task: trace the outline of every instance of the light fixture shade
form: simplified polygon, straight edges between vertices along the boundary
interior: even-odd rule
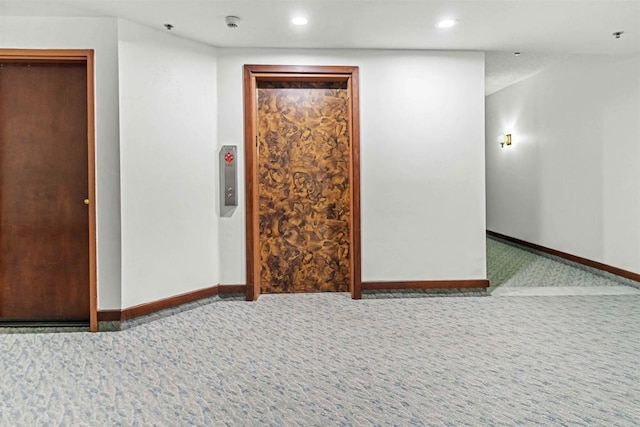
[[[500,147],[504,147],[505,145],[510,146],[512,142],[512,138],[511,140],[512,135],[510,134],[499,134],[497,138],[498,143],[502,146]]]

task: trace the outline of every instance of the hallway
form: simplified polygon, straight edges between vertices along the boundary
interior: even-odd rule
[[[258,302],[233,301],[213,303],[116,333],[0,334],[0,397],[0,426],[57,425],[244,425],[301,425],[310,426],[359,425],[561,425],[566,424],[636,426],[640,421],[640,384],[637,367],[640,296],[587,296],[524,298],[413,298],[350,300],[346,293],[263,295]]]
[[[566,424],[636,426],[640,421],[640,390],[637,365],[640,295],[453,298],[429,297],[399,298],[351,300],[345,292],[312,294],[264,295],[257,302],[209,300],[194,304],[173,315],[151,319],[116,333],[0,334],[0,426],[53,425],[303,425],[307,426],[358,425],[559,425]],[[616,283],[489,239],[490,276],[504,289],[552,289],[554,285],[617,287]]]
[[[492,286],[487,291],[493,296],[537,296],[570,295],[640,295],[640,283],[635,282],[562,259],[523,248],[493,237],[487,237],[487,274]]]

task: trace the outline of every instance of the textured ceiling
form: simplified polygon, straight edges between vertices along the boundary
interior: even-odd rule
[[[505,87],[527,78],[555,64],[568,60],[575,55],[559,53],[534,53],[528,52],[522,53],[518,56],[514,56],[513,52],[508,52],[488,51],[485,55],[485,94],[488,95],[497,91]]]
[[[228,47],[410,49],[487,50],[487,94],[529,76],[552,64],[578,54],[638,54],[640,50],[640,0],[326,0],[0,0],[0,37],[2,37],[1,16],[101,16],[118,17],[159,29],[166,23],[174,25],[173,34],[215,46]],[[453,17],[459,20],[460,26],[445,30],[434,28],[437,20],[444,17]],[[240,27],[230,31],[223,22],[227,14],[241,17]],[[310,24],[302,28],[291,25],[290,19],[297,14],[307,15]],[[615,31],[625,31],[623,37],[617,40],[610,34]],[[513,51],[523,52],[518,58],[512,55]]]

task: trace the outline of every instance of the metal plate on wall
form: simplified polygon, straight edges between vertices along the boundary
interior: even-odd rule
[[[220,172],[221,178],[220,183],[221,205],[224,206],[237,206],[237,156],[237,146],[226,145],[221,148],[219,155],[220,161]]]

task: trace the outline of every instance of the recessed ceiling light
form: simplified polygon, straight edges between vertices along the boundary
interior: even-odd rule
[[[308,22],[307,18],[300,16],[293,18],[291,22],[295,25],[302,26],[302,25],[306,25]]]
[[[450,28],[455,26],[458,24],[458,20],[454,19],[441,19],[436,25],[437,28]]]

